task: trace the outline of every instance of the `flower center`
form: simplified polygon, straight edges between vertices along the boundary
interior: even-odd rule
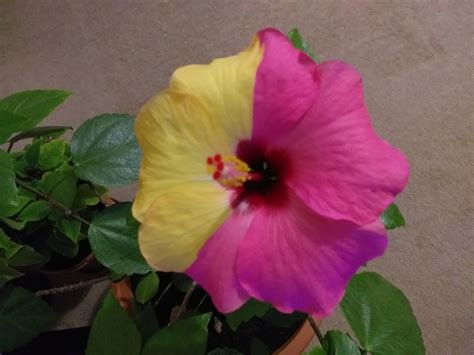
[[[249,166],[244,162],[236,157],[235,155],[223,156],[217,154],[213,157],[207,157],[207,169],[209,174],[212,175],[213,179],[219,182],[223,186],[229,188],[237,188],[243,186],[244,183],[252,178],[253,174],[250,170]],[[258,178],[255,175],[254,178]]]

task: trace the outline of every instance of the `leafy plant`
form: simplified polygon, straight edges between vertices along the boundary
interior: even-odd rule
[[[377,274],[365,272],[356,275],[350,283],[340,306],[356,338],[333,329],[323,335],[308,315],[300,313],[282,314],[269,304],[251,299],[236,311],[226,315],[220,313],[214,306],[207,293],[185,274],[154,272],[141,255],[137,240],[139,224],[132,216],[130,202],[116,202],[109,198],[107,189],[132,183],[137,179],[141,154],[133,130],[134,118],[125,114],[104,114],[89,119],[73,132],[71,142],[63,137],[73,128],[64,126],[37,126],[72,94],[61,90],[34,90],[17,93],[0,100],[0,144],[5,143],[7,149],[0,149],[0,351],[10,351],[24,345],[54,325],[57,315],[41,297],[82,287],[82,283],[43,289],[35,287],[25,288],[31,275],[46,274],[48,270],[62,270],[94,257],[108,273],[113,286],[126,285],[129,295],[117,297],[111,292],[106,295],[94,319],[88,340],[86,354],[138,355],[157,354],[271,354],[309,318],[321,343],[310,351],[312,355],[333,354],[421,354],[425,352],[421,332],[408,301],[401,291]],[[379,217],[387,230],[405,226],[405,220],[397,205],[393,204]],[[319,60],[296,28],[287,33],[293,45],[315,60]],[[20,143],[24,143],[21,149],[13,149]]]

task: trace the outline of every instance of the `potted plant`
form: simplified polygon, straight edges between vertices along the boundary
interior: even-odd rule
[[[60,90],[36,90],[17,93],[0,100],[0,144],[7,144],[0,154],[0,351],[15,354],[56,353],[85,354],[289,354],[302,353],[314,335],[322,345],[309,351],[313,354],[424,354],[421,333],[406,296],[375,272],[362,272],[351,278],[358,266],[381,254],[387,245],[383,228],[394,229],[406,223],[397,206],[393,203],[366,226],[372,207],[362,206],[331,212],[334,217],[301,218],[311,213],[298,201],[295,211],[289,201],[296,201],[282,185],[295,165],[284,149],[295,149],[290,139],[281,144],[277,156],[265,148],[265,139],[287,133],[288,126],[255,125],[254,131],[268,138],[241,142],[234,156],[215,151],[201,162],[209,176],[205,180],[216,194],[230,193],[230,209],[222,215],[230,219],[247,218],[247,209],[266,212],[257,227],[282,225],[291,220],[312,221],[296,227],[295,239],[313,229],[320,240],[313,248],[332,255],[332,260],[357,263],[346,270],[330,267],[331,279],[321,274],[317,285],[298,281],[307,275],[293,274],[297,281],[287,279],[288,288],[277,286],[288,272],[305,263],[305,252],[313,247],[297,247],[302,258],[284,264],[287,254],[275,252],[282,260],[270,260],[265,252],[255,261],[256,250],[277,245],[264,239],[260,245],[224,239],[240,228],[238,223],[223,231],[212,227],[213,195],[202,195],[199,187],[182,190],[182,182],[189,183],[187,165],[194,166],[195,153],[204,146],[222,147],[216,112],[240,113],[222,125],[230,136],[244,113],[253,108],[255,117],[261,117],[260,109],[290,116],[301,109],[297,106],[287,110],[289,100],[281,107],[284,97],[266,104],[266,94],[291,83],[285,71],[302,65],[307,70],[318,69],[316,56],[296,29],[286,37],[274,29],[261,30],[251,46],[241,54],[206,66],[185,68],[173,76],[170,89],[154,97],[140,112],[137,119],[125,114],[104,114],[85,121],[72,135],[70,142],[64,137],[72,128],[37,125],[71,94]],[[403,188],[407,174],[403,156],[371,134],[371,144],[387,151],[381,157],[376,152],[356,157],[371,169],[378,164],[388,167],[387,156],[399,163],[372,192],[374,204],[387,205],[387,190],[393,196]],[[60,333],[52,331],[66,303],[81,302],[88,286],[107,281],[108,289],[91,304],[95,318],[85,327]],[[300,82],[294,91],[303,90],[302,96],[293,96],[303,106],[317,92],[342,95],[324,80],[347,69],[339,64],[330,63]],[[353,337],[334,329],[322,335],[318,324],[338,303],[353,331]],[[108,197],[108,189],[133,183],[140,177],[137,198],[132,202],[118,202]],[[356,237],[365,242],[357,253],[347,249]],[[249,107],[242,98],[245,90],[256,95]],[[300,198],[315,209],[311,190]],[[342,242],[339,252],[328,249],[335,238]],[[238,75],[222,75],[237,62]],[[320,230],[331,230],[330,240],[317,235]],[[342,77],[343,86],[355,77],[351,72]],[[357,177],[355,188],[363,185],[365,177]],[[227,91],[234,93],[221,100],[215,98]],[[375,169],[371,178],[380,179],[381,170]],[[200,206],[191,206],[192,199],[200,200]],[[215,245],[219,240],[226,241],[224,248]],[[282,220],[271,220],[280,213]],[[206,79],[211,83],[201,90]],[[232,95],[239,99],[235,107]],[[372,130],[363,121],[363,129]],[[281,74],[274,70],[283,65]],[[306,85],[317,85],[306,91]],[[169,188],[178,181],[181,186]]]

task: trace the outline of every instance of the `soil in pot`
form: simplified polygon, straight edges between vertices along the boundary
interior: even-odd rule
[[[272,308],[261,318],[255,317],[248,321],[241,324],[236,333],[232,330],[226,321],[225,315],[218,312],[203,289],[198,287],[193,293],[187,307],[190,311],[184,317],[200,313],[212,312],[213,316],[209,325],[209,334],[207,352],[217,348],[229,348],[234,349],[244,354],[250,354],[252,343],[257,339],[265,344],[271,353],[277,350],[289,340],[302,325],[307,318],[306,314],[296,312],[290,315],[281,313]],[[184,296],[183,287],[177,287],[175,282],[167,291],[161,299],[155,310],[158,322],[161,328],[166,326],[169,322],[173,307],[180,303]],[[172,274],[166,273],[159,273],[160,283],[160,290],[157,296],[159,298],[172,280]]]

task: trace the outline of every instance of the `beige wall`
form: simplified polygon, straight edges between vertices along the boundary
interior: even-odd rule
[[[297,25],[322,59],[339,58],[355,64],[364,75],[366,99],[378,131],[407,154],[411,163],[411,181],[398,203],[408,219],[408,228],[391,233],[391,244],[385,257],[370,265],[404,290],[410,299],[423,331],[429,354],[473,354],[473,228],[473,158],[474,58],[473,1],[271,1],[176,1],[128,1],[0,0],[0,96],[19,90],[34,88],[63,88],[75,92],[74,96],[48,120],[48,124],[70,124],[76,127],[92,115],[107,112],[136,112],[145,100],[166,85],[174,68],[187,63],[205,63],[216,57],[232,54],[247,44],[252,34],[262,27],[275,26],[285,31]],[[326,327],[343,324],[339,315],[325,323]],[[116,192],[122,198],[132,198],[133,189]]]

